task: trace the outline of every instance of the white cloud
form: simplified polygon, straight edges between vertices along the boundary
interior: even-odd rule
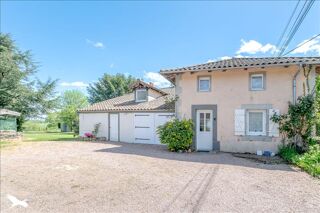
[[[219,58],[221,59],[219,60],[227,60],[233,58],[229,56],[224,56]]]
[[[310,42],[306,43],[303,46],[302,44],[308,40],[310,39],[307,39],[303,41],[299,44],[296,46],[302,45],[302,46],[296,49],[291,53],[294,54],[302,54],[300,53],[306,54],[310,52],[316,52],[319,56],[320,54],[320,38],[312,40]]]
[[[77,82],[64,82],[60,83],[61,86],[66,87],[75,87],[84,88],[89,86],[89,85],[85,83],[80,81],[75,81]]]
[[[144,81],[148,82],[152,82],[156,87],[162,88],[171,86],[171,83],[161,75],[159,73],[153,72],[144,72],[144,76],[143,77]]]
[[[114,64],[112,63],[108,66],[112,69],[114,66]]]
[[[209,59],[208,61],[207,59],[207,63],[215,62],[217,60],[213,59]]]
[[[268,44],[263,45],[260,43],[254,40],[244,41],[246,40],[241,39],[241,43],[242,43],[239,50],[235,53],[238,54],[245,53],[249,54],[264,53],[270,52],[272,54],[276,52],[277,51],[276,46],[268,43]]]
[[[103,49],[104,48],[104,44],[101,42],[97,41],[97,42],[89,40],[90,39],[86,39],[86,42],[94,47]]]

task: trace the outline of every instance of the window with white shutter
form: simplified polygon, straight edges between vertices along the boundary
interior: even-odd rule
[[[279,126],[278,124],[273,122],[271,119],[271,118],[274,114],[279,115],[280,113],[281,112],[277,109],[269,109],[269,131],[268,129],[269,136],[274,137],[279,137]]]
[[[235,112],[234,118],[235,124],[234,123],[235,127],[235,135],[245,135],[245,110],[243,109],[236,109]]]
[[[248,110],[247,113],[247,135],[260,136],[265,136],[266,134],[266,110]]]

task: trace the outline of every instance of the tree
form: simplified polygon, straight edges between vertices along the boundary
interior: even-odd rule
[[[131,76],[132,75],[127,76],[123,74],[118,74],[114,75],[104,74],[102,78],[99,79],[97,83],[90,84],[87,90],[89,95],[89,102],[92,103],[100,102],[105,100],[123,95],[132,91],[131,87],[130,87],[136,80],[135,78]]]
[[[61,110],[59,113],[60,120],[64,123],[66,123],[71,129],[73,131],[77,133],[78,131],[78,126],[79,120],[77,112],[78,109],[88,106],[88,101],[86,96],[81,92],[77,90],[68,90],[70,91],[65,91],[61,98]]]
[[[22,124],[27,118],[39,116],[48,112],[56,106],[57,99],[55,93],[55,91],[57,80],[48,79],[46,82],[42,82],[34,77],[37,70],[37,65],[33,60],[30,51],[26,51],[24,52],[19,49],[11,38],[9,34],[4,34],[0,33],[0,108],[5,108],[17,111],[21,113],[21,115],[18,119],[18,130],[22,130]]]

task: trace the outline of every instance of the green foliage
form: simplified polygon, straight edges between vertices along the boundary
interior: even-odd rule
[[[57,81],[49,79],[45,82],[41,82],[34,77],[37,69],[36,63],[33,60],[30,51],[22,52],[16,45],[9,35],[0,33],[0,108],[5,108],[20,112],[21,114],[17,121],[18,125],[18,130],[22,130],[22,125],[25,119],[38,116],[45,114],[56,107],[57,99],[55,95],[55,90]]]
[[[309,150],[303,154],[299,154],[294,147],[290,146],[284,146],[280,147],[279,151],[279,155],[284,159],[289,162],[298,166],[310,174],[316,177],[320,177],[320,144],[313,144],[315,145],[310,145]]]
[[[136,80],[135,78],[131,76],[127,76],[123,74],[118,74],[114,75],[104,74],[103,77],[98,80],[98,82],[89,85],[88,89],[89,98],[89,102],[92,103],[100,102],[109,99],[123,95],[132,91],[131,86]]]
[[[85,107],[89,104],[86,96],[81,92],[77,90],[71,90],[64,92],[64,93],[61,98],[61,110],[59,113],[59,117],[61,121],[62,122],[67,124],[71,129],[73,132],[78,133],[79,124],[78,126],[79,120],[77,110]]]
[[[279,147],[279,152],[278,154],[285,160],[290,163],[294,163],[296,158],[297,158],[298,154],[298,153],[294,147],[289,145],[285,146],[283,145]]]
[[[279,130],[283,135],[289,139],[289,143],[290,143],[296,147],[294,148],[299,150],[304,151],[308,149],[308,145],[310,141],[312,135],[312,131],[316,120],[315,111],[315,99],[312,94],[300,97],[299,97],[296,104],[289,104],[288,113],[280,115],[273,115],[271,119],[274,122],[279,124]]]
[[[317,76],[316,81],[315,93],[316,95],[315,94],[316,99],[315,103],[316,105],[316,133],[319,137],[320,135],[320,76]]]
[[[26,131],[46,131],[47,129],[47,127],[48,123],[43,121],[37,120],[29,120],[23,123],[23,130]]]
[[[161,126],[158,127],[157,132],[158,133],[160,138],[160,142],[163,144],[167,144],[170,151],[187,150],[191,147],[192,143],[193,133],[193,123],[191,119],[188,120],[184,119],[182,120],[174,119]]]
[[[60,122],[59,113],[55,112],[51,112],[53,113],[48,113],[46,118],[45,121],[47,124],[47,130],[52,131],[59,131],[59,127],[58,127]]]

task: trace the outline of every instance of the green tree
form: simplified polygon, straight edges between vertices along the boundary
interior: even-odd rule
[[[89,95],[89,102],[92,103],[100,102],[105,100],[123,95],[132,91],[131,87],[130,87],[136,80],[135,78],[131,76],[127,76],[123,74],[118,74],[114,75],[104,74],[102,78],[99,79],[97,83],[90,84],[87,90]]]
[[[68,90],[70,91],[65,91],[61,98],[61,110],[59,114],[60,119],[62,122],[67,124],[71,129],[73,131],[78,134],[78,126],[79,120],[77,112],[78,109],[88,106],[88,101],[86,96],[81,92],[77,90]]]
[[[57,99],[55,93],[55,91],[57,80],[48,79],[47,81],[43,82],[35,78],[34,74],[37,72],[37,65],[33,60],[30,51],[21,51],[16,45],[9,34],[0,33],[0,108],[5,108],[17,111],[21,113],[21,115],[18,119],[18,130],[22,130],[22,124],[27,118],[36,117],[45,114],[55,107]]]

